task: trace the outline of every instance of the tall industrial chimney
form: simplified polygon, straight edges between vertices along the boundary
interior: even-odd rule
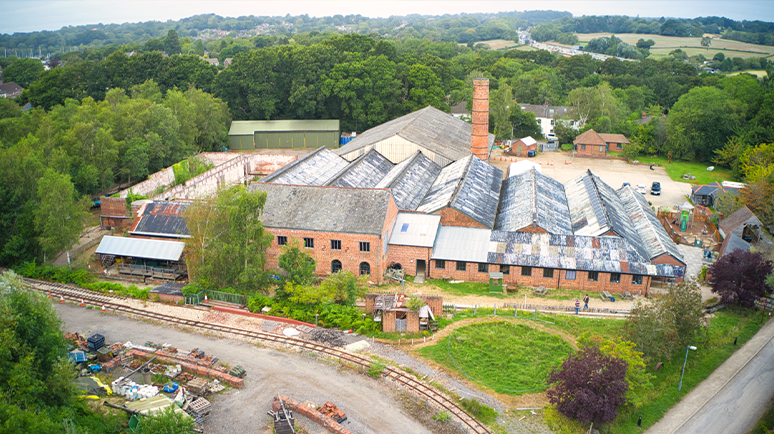
[[[489,104],[489,79],[485,78],[479,78],[473,80],[474,89],[473,94],[472,121],[471,148],[471,153],[478,158],[487,161],[489,154],[488,138]]]

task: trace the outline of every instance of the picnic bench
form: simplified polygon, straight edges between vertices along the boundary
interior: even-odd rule
[[[545,296],[548,292],[548,291],[544,286],[540,286],[534,289],[534,294],[537,296],[541,297]]]
[[[603,291],[600,293],[600,297],[601,297],[603,301],[610,301],[610,300],[612,296],[609,292],[605,291]]]
[[[634,298],[632,294],[628,291],[624,291],[622,295],[622,298],[625,300],[634,300]]]

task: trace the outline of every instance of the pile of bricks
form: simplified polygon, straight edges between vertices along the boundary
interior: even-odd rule
[[[345,413],[338,409],[336,405],[330,402],[327,402],[318,410],[323,414],[333,419],[337,422],[340,423],[344,422],[347,418]]]
[[[241,390],[244,386],[244,379],[238,378],[208,367],[196,365],[166,356],[164,351],[158,351],[151,353],[136,349],[133,349],[126,354],[144,360],[148,360],[154,356],[160,363],[175,364],[179,364],[183,371],[199,376],[216,379],[223,383],[226,383]],[[206,363],[212,364],[212,360],[195,359],[200,360]]]
[[[192,393],[199,396],[204,396],[207,392],[207,388],[208,384],[206,380],[199,378],[195,378],[197,379],[192,380],[187,383],[187,389]]]
[[[155,355],[169,359],[173,359],[177,361],[202,366],[210,369],[217,359],[212,356],[204,356],[203,353],[195,349],[188,355],[179,354],[176,349],[170,349],[168,350],[156,350]]]
[[[352,434],[351,432],[343,428],[340,424],[330,417],[318,411],[285,396],[274,397],[273,407],[273,411],[276,412],[280,410],[280,398],[284,404],[285,407],[295,412],[303,415],[325,428],[328,432],[336,434]]]

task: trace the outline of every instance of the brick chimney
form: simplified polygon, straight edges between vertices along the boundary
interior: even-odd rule
[[[489,79],[485,78],[479,78],[473,80],[474,89],[473,94],[472,121],[471,148],[471,153],[478,158],[487,161],[489,156],[488,141],[489,101]]]

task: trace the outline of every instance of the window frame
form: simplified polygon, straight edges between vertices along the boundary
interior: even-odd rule
[[[434,260],[435,265],[435,269],[441,270],[445,270],[445,260]]]
[[[598,282],[599,280],[599,272],[595,271],[591,271],[587,272],[587,280],[589,281]]]
[[[314,238],[309,237],[305,237],[303,238],[304,242],[304,248],[314,249]]]
[[[488,273],[489,271],[489,264],[487,263],[479,263],[478,266],[478,272],[481,273]]]
[[[371,275],[371,270],[370,263],[366,262],[368,261],[364,261],[360,263],[358,269],[360,277],[361,276]],[[367,267],[368,271],[368,273],[364,273],[363,271],[364,267],[364,263]]]
[[[613,283],[620,284],[621,280],[621,273],[610,273],[610,283]],[[614,277],[616,277],[616,280],[614,280]]]
[[[287,236],[277,236],[277,245],[281,247],[287,244],[288,240]]]
[[[467,271],[466,267],[467,263],[463,261],[456,261],[456,266],[455,270],[458,271]]]
[[[521,276],[524,277],[531,277],[532,275],[532,267],[521,267]]]
[[[585,144],[581,144],[581,150],[586,150],[586,146]]]
[[[642,285],[644,280],[642,275],[632,275],[632,284],[635,285]]]
[[[554,269],[552,268],[544,268],[543,271],[543,278],[548,278],[553,279],[554,277]]]
[[[336,259],[335,259],[331,261],[331,273],[335,273],[343,270],[343,265],[340,260]],[[338,270],[335,269],[334,263],[335,263],[338,262]]]
[[[341,240],[337,240],[331,239],[331,250],[338,251],[342,250],[342,244]],[[336,246],[337,244],[337,248]]]
[[[510,265],[500,265],[500,272],[504,275],[510,275]]]
[[[362,241],[360,241],[359,244],[359,251],[362,252],[370,252],[370,242]]]
[[[565,275],[565,280],[577,280],[577,271],[575,270],[566,270]],[[572,273],[571,277],[569,277],[568,273]]]

